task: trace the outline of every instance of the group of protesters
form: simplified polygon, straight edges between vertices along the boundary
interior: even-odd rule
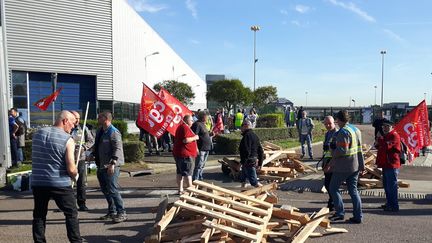
[[[86,202],[86,161],[95,160],[97,167],[97,176],[101,190],[107,201],[108,206],[106,215],[100,217],[101,220],[110,220],[116,223],[127,221],[127,216],[122,197],[119,192],[118,178],[120,171],[120,166],[124,164],[124,157],[121,133],[112,125],[113,115],[107,111],[99,113],[97,118],[99,127],[95,134],[86,126],[82,125],[79,111],[61,111],[57,116],[53,126],[41,128],[33,134],[32,155],[32,189],[34,197],[33,224],[33,237],[35,242],[45,242],[45,227],[49,200],[53,199],[66,218],[67,236],[71,242],[82,242],[79,229],[78,211],[89,211]],[[323,169],[325,176],[324,185],[329,193],[328,208],[335,213],[329,218],[333,221],[344,220],[345,214],[344,206],[339,188],[345,181],[353,204],[353,217],[348,220],[353,223],[361,223],[363,219],[361,199],[357,191],[358,176],[365,170],[360,129],[349,123],[350,118],[346,109],[337,113],[334,118],[330,116],[325,117],[324,122],[327,131],[323,145]],[[173,144],[169,146],[175,160],[178,190],[178,194],[184,194],[184,188],[191,186],[193,180],[203,180],[203,171],[210,152],[213,146],[212,139],[214,135],[213,122],[207,110],[202,110],[193,115],[185,115],[172,140]],[[400,162],[401,143],[399,135],[395,131],[391,122],[382,117],[374,121],[375,133],[375,146],[378,150],[377,165],[383,169],[383,183],[386,195],[386,203],[381,207],[386,211],[395,212],[399,210],[397,195],[397,179]],[[253,131],[257,118],[256,110],[251,109],[250,114],[245,117],[238,116],[241,121],[239,129],[242,135],[239,147],[242,168],[240,177],[243,188],[248,180],[253,187],[261,186],[257,179],[257,174],[263,162],[264,152],[258,137]],[[311,137],[313,122],[307,116],[307,112],[301,109],[301,118],[296,121],[299,132],[300,141],[307,141],[311,158]],[[16,109],[12,108],[9,113],[10,131],[15,140],[20,124]],[[222,113],[219,109],[214,117],[222,119]],[[73,188],[72,184],[76,184],[76,193]],[[302,145],[303,157],[306,151]],[[168,143],[172,143],[170,135]],[[240,109],[238,113],[243,113]]]

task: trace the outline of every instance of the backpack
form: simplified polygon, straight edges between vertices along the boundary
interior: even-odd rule
[[[19,119],[15,119],[15,120],[16,123],[19,127],[15,134],[16,136],[20,136],[26,133],[27,128],[26,125],[25,121],[23,122],[22,118],[17,118]]]
[[[407,145],[402,141],[400,143],[401,150],[400,153],[400,164],[406,164],[406,163],[409,159],[409,154]]]

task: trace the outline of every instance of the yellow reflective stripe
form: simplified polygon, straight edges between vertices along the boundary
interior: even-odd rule
[[[345,155],[345,156],[349,156],[357,154],[360,150],[358,149],[362,147],[360,146],[362,145],[358,144],[357,137],[355,132],[352,128],[348,126],[345,126],[341,129],[344,129],[348,131],[350,133],[351,137],[351,148],[348,149]]]
[[[331,152],[329,151],[324,151],[324,158],[332,158]]]

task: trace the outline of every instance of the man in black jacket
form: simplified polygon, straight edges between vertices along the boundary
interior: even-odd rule
[[[241,127],[242,135],[243,137],[240,143],[239,149],[240,153],[240,158],[242,166],[241,178],[242,187],[246,187],[246,179],[248,179],[251,185],[255,187],[263,186],[257,180],[257,176],[256,169],[260,170],[263,160],[263,155],[264,153],[258,137],[251,129],[252,123],[248,120],[244,120]]]
[[[207,112],[201,111],[198,114],[198,120],[193,124],[191,128],[194,133],[200,137],[197,142],[199,151],[198,156],[196,157],[194,170],[192,180],[203,180],[203,170],[206,162],[208,158],[209,152],[211,149],[212,143],[209,131],[207,129],[205,124],[208,118]]]

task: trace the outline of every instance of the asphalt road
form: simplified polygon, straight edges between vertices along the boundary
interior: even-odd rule
[[[129,218],[127,222],[116,224],[100,221],[96,219],[106,213],[106,202],[95,180],[89,180],[88,205],[91,211],[79,213],[81,235],[88,242],[142,242],[154,224],[155,210],[162,195],[169,194],[171,202],[176,199],[175,173],[166,173],[132,178],[126,177],[121,178],[122,193]],[[425,199],[400,199],[401,209],[399,213],[388,213],[376,208],[384,202],[384,198],[380,197],[362,196],[364,216],[364,224],[356,225],[344,223],[331,224],[335,227],[342,227],[347,229],[349,233],[327,236],[320,238],[310,239],[306,242],[432,242],[432,201]],[[33,203],[31,192],[22,192],[0,191],[0,242],[32,242],[31,228]],[[279,205],[288,204],[299,208],[304,212],[315,212],[326,205],[327,195],[322,193],[305,192],[301,190],[278,190]],[[63,213],[55,212],[56,206],[51,200],[48,216],[46,234],[48,242],[67,242],[66,232]],[[214,167],[204,172],[205,181],[231,189],[239,191],[239,183],[222,174],[220,169]],[[413,168],[409,173],[415,174],[422,179],[429,178],[430,186],[430,171],[421,167],[418,171]],[[343,195],[347,211],[346,217],[351,217],[352,206],[348,195]],[[372,130],[366,126],[363,133],[364,141],[371,140],[367,134]],[[320,146],[316,145],[313,150],[319,155]],[[285,188],[282,183],[281,188]]]

